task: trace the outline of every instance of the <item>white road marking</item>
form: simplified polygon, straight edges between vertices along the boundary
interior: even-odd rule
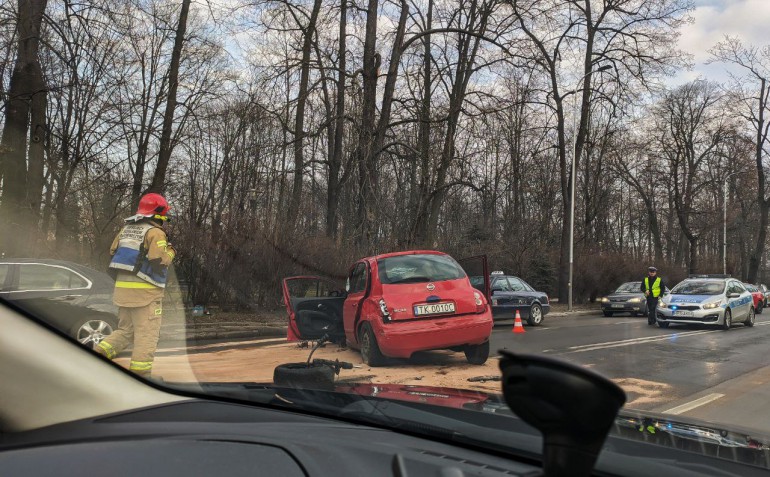
[[[668,410],[663,411],[664,414],[668,414],[677,415],[682,414],[703,405],[707,404],[716,400],[724,396],[724,394],[716,393],[712,393],[684,404],[675,407]]]
[[[576,346],[570,347],[568,352],[574,353],[619,347],[663,341],[677,339],[677,338],[704,334],[722,332],[721,328],[720,330],[711,330],[693,331],[654,336],[650,337],[634,338],[625,340]]]

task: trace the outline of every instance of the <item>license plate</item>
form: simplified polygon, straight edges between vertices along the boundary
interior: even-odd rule
[[[690,311],[682,310],[677,310],[673,312],[673,316],[692,317],[693,315],[694,314]]]
[[[612,304],[611,307],[614,308],[624,308],[624,305],[622,304]]]
[[[414,312],[415,316],[431,315],[436,314],[440,314],[455,313],[455,303],[436,303],[434,304],[422,304],[414,306]]]

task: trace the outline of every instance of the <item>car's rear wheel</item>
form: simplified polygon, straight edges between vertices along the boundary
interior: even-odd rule
[[[753,307],[749,310],[749,314],[747,318],[744,322],[743,324],[747,327],[753,327],[755,322],[755,312]],[[761,307],[760,309],[759,313],[760,311],[761,313]]]
[[[116,322],[112,319],[104,317],[89,317],[80,320],[71,328],[71,335],[79,342],[88,347],[93,347],[114,332],[117,327]]]
[[[274,370],[273,383],[278,386],[307,389],[334,390],[334,371],[330,366],[322,365],[317,366],[312,364],[309,366],[304,362],[300,363],[289,363],[278,365]]]
[[[607,317],[611,317],[613,316],[613,312],[609,311],[603,311],[604,316]]]
[[[360,332],[360,352],[364,363],[372,367],[378,367],[383,365],[385,361],[385,357],[380,350],[373,330],[370,324],[366,322],[362,324]]]
[[[532,326],[536,326],[541,324],[543,320],[543,314],[541,306],[535,302],[531,307],[528,320],[528,324]]]
[[[487,341],[482,344],[478,345],[466,345],[464,352],[467,360],[469,364],[480,365],[484,364],[487,360],[489,356],[490,352],[490,343],[491,342]]]
[[[722,327],[722,329],[726,331],[730,329],[732,322],[731,310],[729,308],[725,310],[724,317],[724,321]]]

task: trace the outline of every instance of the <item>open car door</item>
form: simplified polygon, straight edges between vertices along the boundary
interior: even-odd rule
[[[329,280],[314,276],[300,276],[283,279],[283,296],[289,317],[287,340],[291,341],[306,340],[317,340],[327,333],[332,342],[342,342],[344,335],[342,312],[346,294],[341,287]]]
[[[489,303],[491,303],[490,276],[487,259],[487,255],[479,255],[458,260],[458,262],[468,276],[472,286],[483,293]]]

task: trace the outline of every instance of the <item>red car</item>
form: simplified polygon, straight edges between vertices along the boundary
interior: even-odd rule
[[[763,292],[758,288],[755,285],[744,283],[744,287],[750,292],[753,298],[754,307],[757,314],[761,314],[764,306],[765,297]]]
[[[386,357],[407,358],[419,350],[450,349],[464,352],[469,364],[483,364],[489,356],[489,339],[493,325],[491,311],[484,293],[472,287],[464,269],[449,255],[435,251],[410,251],[386,254],[361,259],[350,268],[345,289],[341,290],[331,282],[319,277],[287,277],[283,283],[284,300],[289,314],[288,340],[313,340],[327,334],[333,340],[360,350],[364,363],[373,366],[383,365]],[[487,276],[485,257],[475,257],[483,261],[482,268]]]

